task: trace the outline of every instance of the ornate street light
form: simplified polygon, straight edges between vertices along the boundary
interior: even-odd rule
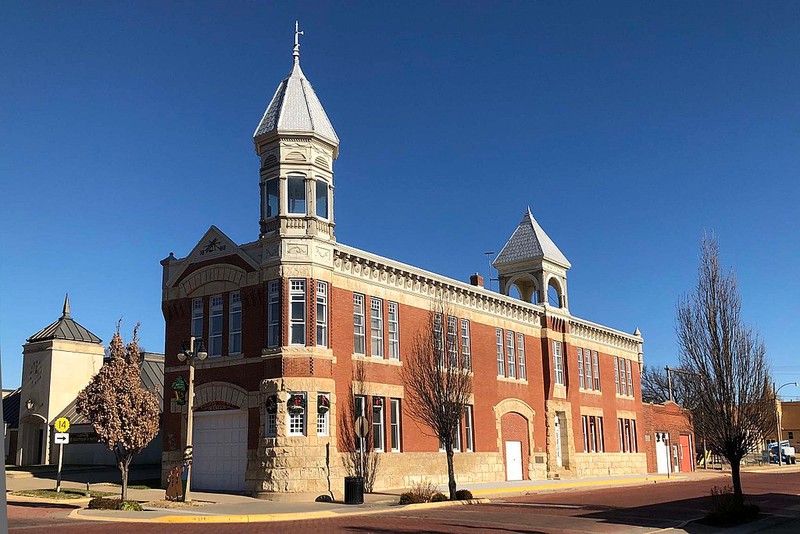
[[[181,345],[181,349],[176,356],[180,362],[188,362],[189,371],[188,390],[186,393],[187,415],[186,444],[185,450],[192,451],[193,415],[194,389],[194,378],[195,364],[197,360],[203,361],[208,357],[202,339],[198,337],[192,337],[189,342],[184,341]],[[186,485],[184,493],[184,501],[191,502],[190,486],[191,482],[191,461],[188,461],[186,467],[187,472],[186,479]]]
[[[775,385],[773,382],[773,388],[775,392],[776,426],[777,424],[777,443],[776,443],[778,465],[779,467],[782,465],[781,454],[782,456],[781,437],[781,430],[780,415],[778,393],[783,387],[790,385],[797,387],[799,383],[795,382],[786,383],[775,389]]]

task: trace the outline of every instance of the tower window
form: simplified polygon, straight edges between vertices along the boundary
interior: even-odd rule
[[[266,181],[266,195],[267,199],[266,212],[266,218],[269,218],[277,216],[279,212],[278,178],[274,178]]]
[[[316,208],[316,216],[327,219],[329,218],[328,209],[328,186],[327,182],[318,179],[316,182],[316,194],[315,198]]]
[[[290,176],[288,179],[288,212],[294,214],[306,214],[306,200],[305,177],[301,176]]]

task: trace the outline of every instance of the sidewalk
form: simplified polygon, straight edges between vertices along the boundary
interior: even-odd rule
[[[401,488],[365,495],[365,503],[361,505],[346,505],[340,502],[328,503],[306,502],[275,502],[238,495],[198,492],[192,492],[194,502],[200,506],[173,508],[147,507],[144,512],[134,512],[84,509],[89,499],[53,501],[9,495],[9,502],[18,501],[56,502],[77,507],[69,516],[86,520],[138,522],[177,523],[211,523],[284,521],[338,517],[345,515],[362,515],[400,511],[407,508],[398,504],[400,494],[407,489]],[[413,505],[414,509],[443,507],[487,503],[492,498],[542,492],[563,491],[578,489],[674,482],[691,478],[725,476],[718,471],[704,473],[690,473],[678,475],[632,475],[563,480],[545,480],[465,484],[463,488],[469,489],[475,498],[470,501],[450,501]],[[11,492],[23,489],[54,488],[53,480],[46,478],[34,478],[6,480]],[[129,498],[140,502],[163,501],[164,489],[129,489]],[[119,491],[119,487],[108,484],[92,484],[91,490],[114,492]],[[65,480],[61,486],[66,488],[85,489],[85,483]],[[438,489],[446,491],[446,486]]]

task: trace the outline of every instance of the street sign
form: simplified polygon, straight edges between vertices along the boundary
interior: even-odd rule
[[[57,444],[69,444],[69,434],[64,432],[57,432],[54,436],[54,443]]]
[[[362,438],[368,434],[369,428],[369,423],[367,419],[363,416],[358,416],[355,421],[355,432],[357,437]]]
[[[61,433],[65,433],[69,431],[70,425],[69,419],[65,417],[60,417],[55,421],[54,425],[56,432]]]

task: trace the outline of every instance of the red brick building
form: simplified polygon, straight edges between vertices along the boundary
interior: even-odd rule
[[[669,401],[663,404],[654,404],[650,403],[643,406],[643,425],[646,430],[644,448],[647,458],[647,472],[664,474],[695,471],[695,456],[696,444],[693,430],[688,412],[676,404]]]
[[[409,416],[399,371],[416,332],[422,327],[436,298],[446,301],[453,315],[443,319],[443,331],[459,340],[458,363],[474,373],[474,393],[463,418],[455,463],[458,483],[646,472],[639,377],[643,338],[574,317],[568,309],[567,272],[571,265],[528,210],[495,261],[500,281],[500,293],[485,289],[480,276],[461,282],[339,243],[334,232],[334,165],[340,142],[312,87],[301,70],[297,45],[292,72],[279,86],[253,136],[260,165],[261,215],[258,239],[238,246],[213,225],[186,257],[163,259],[163,311],[166,322],[166,386],[188,373],[176,356],[182,343],[194,336],[202,338],[210,356],[196,366],[193,487],[257,493],[326,491],[329,479],[338,492],[347,473],[338,423],[357,365],[365,370],[355,408],[371,421],[373,446],[381,455],[374,488],[404,487],[418,480],[446,481],[446,465],[437,440]],[[164,471],[179,461],[186,438],[186,407],[174,401],[164,409]]]

